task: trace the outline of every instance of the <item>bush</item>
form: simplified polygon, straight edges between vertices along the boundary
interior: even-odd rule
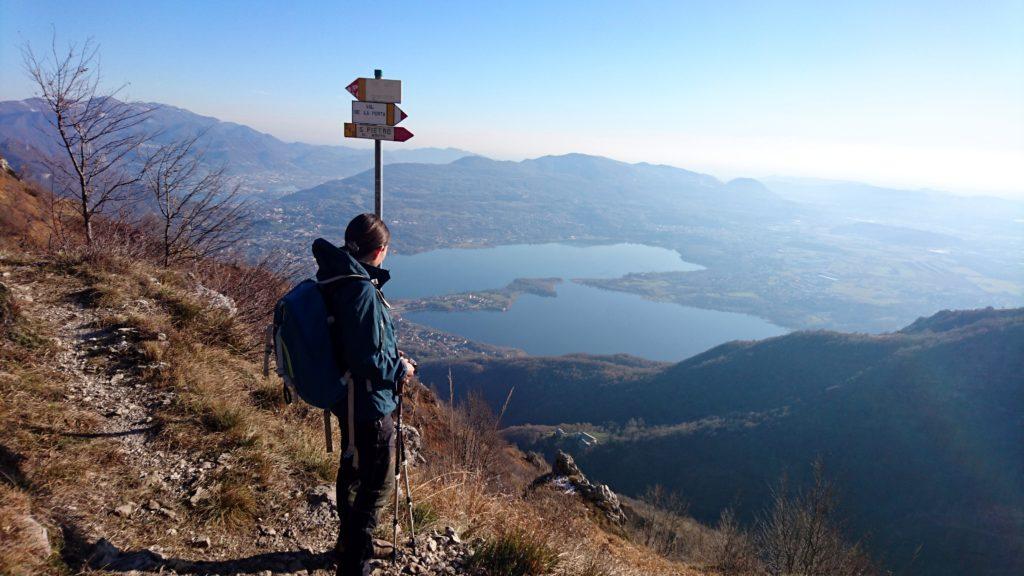
[[[491,576],[537,576],[551,572],[558,564],[558,554],[544,542],[524,530],[515,529],[499,535],[483,544],[470,559],[469,565],[471,569],[480,570]]]
[[[425,530],[439,522],[440,517],[436,509],[428,502],[414,502],[413,509],[413,516],[417,530]]]
[[[244,478],[234,477],[227,477],[220,484],[211,496],[201,503],[198,510],[202,517],[209,521],[219,524],[235,527],[242,526],[253,521],[257,512],[257,501],[252,489],[246,482]]]
[[[790,574],[828,574],[832,576],[869,576],[879,572],[859,544],[846,542],[836,517],[837,499],[833,485],[824,477],[821,462],[814,462],[814,485],[807,491],[791,492],[784,479],[775,490],[772,502],[765,514],[759,519],[755,531],[755,538],[765,570],[770,576],[780,576]]]
[[[14,323],[17,316],[17,310],[14,302],[12,293],[8,287],[0,282],[0,336],[6,336],[8,330]]]

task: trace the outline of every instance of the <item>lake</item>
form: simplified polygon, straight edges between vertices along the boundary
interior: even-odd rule
[[[701,266],[683,261],[676,251],[637,244],[594,245],[544,244],[502,246],[480,249],[446,249],[417,254],[389,256],[385,265],[394,277],[384,289],[389,299],[411,298],[501,288],[516,278],[561,277],[555,298],[522,293],[508,311],[439,312],[429,311],[404,313],[408,320],[490,344],[519,348],[533,355],[556,355],[579,352],[593,354],[627,353],[654,360],[678,361],[728,341],[738,339],[758,339],[787,333],[786,329],[751,315],[694,308],[671,303],[648,301],[637,295],[599,289],[571,282],[571,278],[617,278],[629,273],[700,270]]]

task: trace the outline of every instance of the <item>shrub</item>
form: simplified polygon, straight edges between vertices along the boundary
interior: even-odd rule
[[[0,336],[5,336],[11,325],[13,325],[18,315],[16,306],[10,289],[2,283],[0,283]]]
[[[847,542],[842,534],[841,526],[836,518],[837,499],[834,487],[824,476],[821,463],[814,462],[814,483],[808,491],[791,492],[784,479],[774,491],[774,497],[769,507],[757,524],[755,531],[755,538],[765,570],[770,576],[780,576],[786,574],[828,574],[834,576],[866,576],[876,574],[877,570],[859,544]]]
[[[438,523],[440,517],[438,512],[433,505],[428,502],[414,502],[413,509],[413,516],[417,530],[424,530]]]
[[[256,517],[257,507],[257,501],[252,489],[243,478],[229,476],[224,479],[210,497],[202,502],[197,511],[208,521],[233,527],[238,527],[251,522]]]
[[[544,542],[525,530],[514,529],[503,533],[485,542],[472,556],[469,563],[471,569],[481,570],[491,576],[536,576],[551,572],[558,564],[558,554]]]
[[[200,420],[206,429],[215,432],[241,432],[248,424],[244,407],[224,400],[214,400],[205,404],[200,415]]]

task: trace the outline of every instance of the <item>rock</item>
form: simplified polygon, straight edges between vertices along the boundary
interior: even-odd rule
[[[445,535],[453,542],[457,544],[461,544],[461,541],[454,527],[448,526],[445,529]]]
[[[421,465],[426,463],[426,459],[423,455],[422,442],[422,438],[420,432],[414,427],[403,423],[402,429],[404,437],[405,457],[411,466]]]
[[[194,547],[204,549],[209,549],[212,545],[211,541],[209,537],[196,537],[191,540],[190,544]]]
[[[155,499],[151,499],[145,503],[145,509],[152,511],[157,511],[162,508],[161,504]]]
[[[233,300],[227,296],[204,286],[201,284],[197,284],[194,291],[196,295],[203,299],[210,308],[224,311],[229,316],[235,316],[237,313],[237,308]]]
[[[121,517],[127,518],[131,516],[136,511],[137,505],[133,502],[127,502],[119,506],[114,509],[115,514]]]
[[[207,489],[202,487],[198,487],[189,498],[189,502],[193,507],[197,507],[200,503],[210,497],[210,493]]]
[[[601,510],[607,519],[617,524],[625,524],[626,518],[617,495],[606,485],[596,485],[587,479],[569,454],[559,451],[550,473],[540,476],[531,483],[529,490],[541,485],[550,483],[567,494],[578,493],[582,498]]]
[[[565,452],[559,451],[556,457],[555,463],[552,467],[552,473],[558,476],[564,476],[568,477],[575,476],[582,476],[582,473],[579,468],[575,463],[573,458]]]
[[[337,506],[337,501],[336,490],[335,485],[325,484],[317,486],[307,493],[307,500],[311,506],[316,506],[329,505],[335,507]]]
[[[18,527],[17,531],[21,536],[18,546],[22,549],[30,552],[38,558],[43,559],[51,555],[53,551],[45,527],[31,516],[25,515],[16,519],[14,523]]]

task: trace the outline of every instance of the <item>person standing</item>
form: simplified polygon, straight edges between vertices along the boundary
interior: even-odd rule
[[[346,227],[344,248],[340,248],[321,238],[314,241],[312,251],[318,265],[317,281],[346,277],[344,281],[334,281],[324,286],[324,295],[329,314],[334,318],[332,329],[333,348],[338,365],[350,375],[347,386],[352,390],[332,411],[341,422],[343,451],[337,479],[337,498],[340,526],[336,550],[339,576],[356,576],[362,574],[366,564],[373,554],[373,532],[379,522],[379,514],[394,489],[395,430],[392,414],[397,405],[397,389],[414,374],[413,364],[399,352],[392,319],[381,289],[391,276],[381,266],[388,252],[390,232],[385,223],[374,214],[359,214]],[[351,405],[353,419],[350,426],[348,418]]]

